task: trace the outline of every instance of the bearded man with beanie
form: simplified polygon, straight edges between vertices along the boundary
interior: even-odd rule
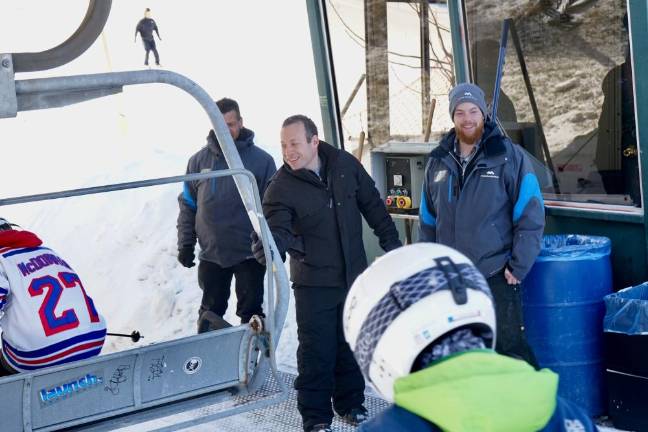
[[[461,83],[452,89],[449,95],[450,114],[455,126],[441,141],[438,147],[431,152],[425,175],[420,210],[420,241],[437,242],[454,248],[467,256],[487,279],[493,295],[498,325],[496,350],[502,354],[519,357],[536,366],[535,357],[525,338],[520,285],[532,266],[539,252],[544,228],[544,205],[537,178],[528,157],[519,146],[514,144],[500,130],[494,120],[488,118],[484,92],[472,83]]]

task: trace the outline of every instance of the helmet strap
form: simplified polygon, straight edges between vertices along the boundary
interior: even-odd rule
[[[442,257],[434,259],[438,269],[443,272],[448,284],[448,287],[451,291],[454,300],[456,304],[461,305],[466,304],[468,300],[466,287],[464,283],[463,277],[456,265],[449,257]]]

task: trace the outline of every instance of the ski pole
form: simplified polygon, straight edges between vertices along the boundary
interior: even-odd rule
[[[109,336],[127,337],[131,339],[133,343],[134,342],[138,342],[141,338],[145,337],[141,335],[139,331],[135,330],[130,334],[114,333],[107,332],[106,334]]]
[[[491,120],[496,122],[500,92],[501,82],[502,78],[506,52],[509,27],[511,20],[509,17],[503,21],[501,34],[495,82],[491,110]]]

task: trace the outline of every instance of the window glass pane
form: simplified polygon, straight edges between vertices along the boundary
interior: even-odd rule
[[[547,200],[578,202],[582,205],[605,204],[640,207],[640,187],[633,101],[632,72],[630,62],[625,2],[617,0],[555,0],[545,1],[517,0],[505,2],[474,0],[465,0],[467,31],[473,77],[485,90],[490,98],[493,94],[502,21],[512,17],[519,44],[510,34],[502,83],[498,117],[513,140],[521,144],[541,162],[554,169],[555,181],[548,175],[543,190]],[[528,72],[528,83],[524,82],[523,65]],[[544,149],[543,132],[548,152]]]
[[[339,99],[341,105],[343,130],[346,150],[352,151],[357,148],[361,133],[366,133],[365,150],[387,143],[424,142],[427,130],[426,126],[432,99],[436,98],[437,102],[428,136],[428,141],[438,138],[451,127],[447,103],[447,93],[454,80],[448,16],[448,10],[445,2],[429,2],[421,25],[421,8],[427,7],[421,1],[395,2],[352,0],[330,0],[326,3]],[[427,41],[421,49],[421,39]]]

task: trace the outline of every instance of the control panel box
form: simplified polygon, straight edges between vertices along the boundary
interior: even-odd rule
[[[414,215],[418,214],[427,159],[431,150],[436,145],[432,143],[389,143],[373,150],[371,155],[372,161],[372,175],[383,199],[390,213],[410,214]]]
[[[389,209],[410,210],[418,212],[420,204],[422,187],[424,176],[425,162],[423,156],[389,156],[385,158],[386,204]]]

